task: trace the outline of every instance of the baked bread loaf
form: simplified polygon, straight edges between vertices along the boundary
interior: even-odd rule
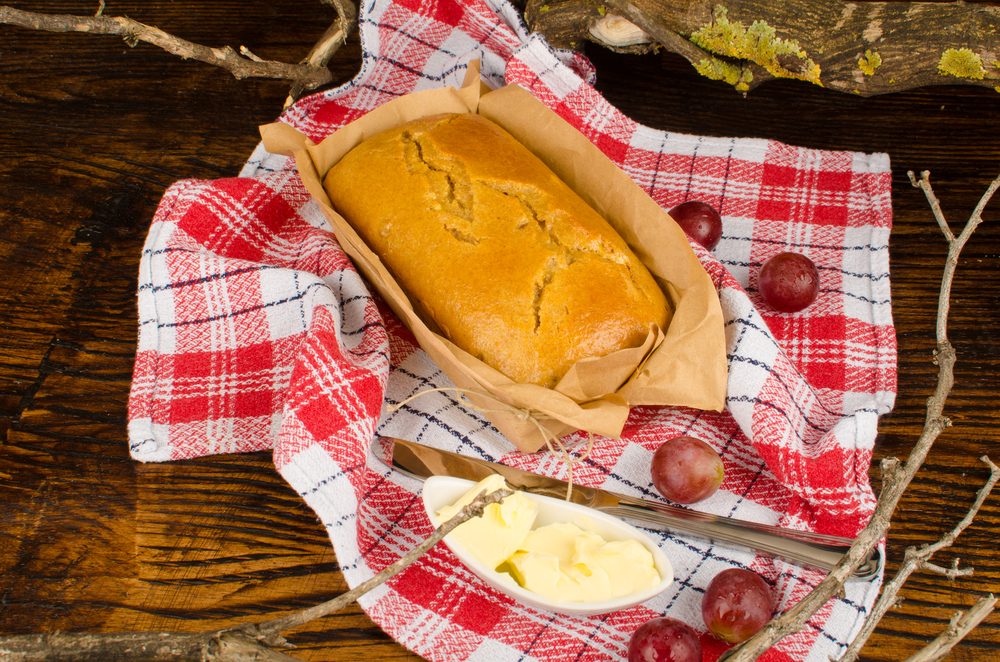
[[[653,324],[665,329],[671,315],[666,299],[650,273],[611,226],[523,145],[491,121],[471,113],[421,118],[368,138],[345,155],[327,174],[323,184],[333,204],[394,275],[422,318],[456,345],[518,382],[553,387],[576,361],[643,344]]]

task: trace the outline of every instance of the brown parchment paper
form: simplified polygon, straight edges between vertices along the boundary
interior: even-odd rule
[[[672,405],[721,411],[725,400],[727,369],[722,312],[714,286],[692,251],[682,230],[642,189],[579,132],[520,87],[510,86],[491,91],[480,83],[478,63],[473,62],[462,87],[424,90],[388,102],[315,144],[287,124],[276,123],[260,127],[265,146],[270,152],[293,155],[303,182],[330,221],[339,242],[363,274],[415,336],[420,345],[459,388],[469,390],[468,397],[515,446],[531,453],[546,445],[546,440],[578,430],[618,438],[632,405]],[[516,383],[439,335],[417,312],[391,273],[342,216],[333,207],[321,183],[327,171],[358,143],[377,133],[418,118],[441,113],[478,113],[500,125],[538,156],[617,230],[655,277],[675,309],[667,329],[651,328],[644,345],[577,362],[554,388]]]

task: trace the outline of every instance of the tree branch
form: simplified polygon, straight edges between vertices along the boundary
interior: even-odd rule
[[[482,494],[436,529],[434,533],[405,555],[369,579],[335,598],[282,617],[256,624],[247,624],[206,633],[157,632],[150,633],[59,633],[0,637],[0,658],[7,662],[91,660],[98,661],[129,658],[155,661],[196,660],[207,662],[226,660],[296,660],[269,648],[290,646],[281,633],[338,611],[408,567],[462,523],[482,514],[484,508],[512,494],[510,489],[501,489],[488,494]]]
[[[952,84],[975,85],[1000,90],[1000,32],[996,29],[1000,16],[999,7],[963,2],[890,2],[833,3],[822,0],[788,0],[778,3],[765,0],[528,0],[524,15],[531,29],[544,33],[552,45],[574,48],[587,39],[615,50],[631,52],[662,49],[682,55],[701,75],[728,83],[743,93],[773,78],[792,78],[863,97],[929,85]],[[612,15],[625,17],[649,36],[649,43],[637,45],[630,40],[635,31],[616,31],[631,36],[628,43],[616,41],[613,33],[594,28]]]
[[[946,629],[927,646],[908,658],[905,662],[933,662],[941,659],[960,641],[983,621],[995,608],[998,599],[990,594],[980,599],[967,612],[955,614]]]
[[[351,23],[345,16],[353,16],[353,8],[349,14],[343,9],[350,4],[344,0],[329,0],[338,12],[338,19],[313,51],[302,63],[293,64],[243,55],[229,46],[209,47],[182,39],[155,27],[121,16],[103,16],[103,6],[95,16],[44,14],[21,10],[0,4],[0,23],[29,29],[53,32],[77,32],[121,36],[131,47],[140,42],[149,43],[184,59],[193,59],[225,69],[238,79],[253,77],[290,80],[294,83],[293,90],[298,89],[298,93],[330,82],[332,76],[326,65],[331,54],[342,44]],[[338,29],[343,32],[343,37],[336,33]]]
[[[831,598],[842,591],[846,580],[884,537],[900,499],[921,466],[938,436],[948,427],[949,422],[943,415],[943,409],[954,382],[955,351],[947,337],[947,323],[952,285],[959,256],[972,233],[982,220],[981,214],[1000,185],[999,175],[987,189],[959,235],[955,237],[943,232],[948,242],[948,253],[943,271],[937,311],[935,362],[938,366],[938,380],[934,391],[927,401],[924,427],[904,465],[893,457],[883,461],[883,483],[873,516],[842,560],[805,598],[772,621],[754,636],[719,657],[726,662],[751,662],[786,636],[802,629],[807,620]],[[913,185],[925,191],[930,187],[929,174],[925,170],[919,180],[909,173]]]
[[[862,626],[860,632],[841,658],[841,662],[853,662],[858,656],[863,647],[885,615],[897,602],[899,592],[912,573],[921,569],[931,569],[952,578],[964,574],[970,574],[971,569],[959,570],[956,563],[952,568],[941,568],[927,562],[935,553],[951,545],[960,534],[970,525],[1000,477],[1000,469],[988,457],[979,458],[990,468],[990,474],[987,480],[977,493],[975,501],[960,522],[937,542],[919,547],[910,547],[905,550],[903,563],[891,581],[884,586],[879,597]]]

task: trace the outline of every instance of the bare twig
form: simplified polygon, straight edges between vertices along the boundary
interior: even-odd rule
[[[482,514],[484,508],[512,494],[509,488],[478,496],[415,548],[368,580],[333,599],[288,615],[256,624],[248,624],[207,633],[158,632],[154,633],[60,633],[0,637],[0,658],[8,662],[30,661],[101,660],[125,658],[152,660],[295,660],[270,648],[289,646],[281,633],[338,611],[408,567],[462,523]]]
[[[238,79],[253,77],[291,80],[304,89],[312,89],[328,82],[333,78],[325,65],[316,65],[310,62],[296,64],[245,57],[229,46],[219,47],[209,47],[182,39],[155,27],[121,16],[103,16],[103,5],[95,16],[86,16],[55,14],[44,14],[20,10],[9,6],[0,5],[0,24],[12,25],[35,30],[54,32],[77,32],[121,36],[131,47],[140,42],[149,43],[184,59],[193,59],[225,69]]]
[[[338,16],[302,61],[303,65],[325,69],[330,59],[344,43],[357,22],[357,12],[350,0],[323,0],[325,4],[332,6]],[[306,91],[312,88],[299,81],[295,81],[284,104],[286,108],[299,98]]]
[[[245,57],[253,61],[258,62],[264,62],[264,60],[251,51],[247,46],[241,45],[239,49],[240,54]]]
[[[951,567],[943,567],[928,561],[920,564],[921,569],[925,570],[934,574],[938,574],[946,578],[951,579],[968,576],[974,574],[974,569],[970,567],[959,567],[960,559],[954,558]]]
[[[359,584],[353,589],[327,602],[303,609],[288,616],[265,622],[254,627],[260,637],[270,637],[329,614],[339,611],[410,565],[440,541],[452,530],[469,519],[479,516],[487,505],[500,501],[514,493],[509,489],[500,489],[488,494],[484,494],[479,496],[436,530],[434,534],[398,560],[368,580]]]
[[[980,459],[990,468],[990,476],[977,493],[975,501],[960,522],[937,542],[917,547],[910,547],[905,550],[903,563],[891,581],[886,584],[857,636],[841,658],[841,662],[853,662],[886,613],[896,604],[900,590],[913,572],[922,569],[930,570],[951,578],[970,573],[972,568],[958,569],[957,562],[950,568],[942,568],[929,563],[929,559],[937,552],[951,545],[955,540],[971,523],[1000,477],[1000,469],[988,457],[984,456]]]
[[[982,212],[1000,186],[1000,177],[996,178],[989,186],[970,216],[961,233],[956,238],[952,233],[944,217],[930,183],[929,172],[923,171],[918,179],[911,170],[908,176],[913,186],[923,191],[934,211],[935,217],[949,241],[949,250],[942,277],[942,286],[939,294],[937,324],[937,337],[940,339],[945,336],[945,329],[950,307],[950,283],[957,265],[959,255],[971,235],[982,221]],[[949,285],[947,293],[943,285],[946,281]],[[949,342],[946,350],[953,352]],[[939,339],[939,352],[942,349]]]
[[[941,659],[960,641],[970,632],[978,626],[994,609],[998,600],[990,593],[976,602],[969,610],[955,614],[946,629],[928,645],[906,660],[906,662],[933,662]]]
[[[904,465],[893,457],[883,461],[883,484],[872,519],[859,535],[840,563],[801,601],[773,620],[758,633],[720,658],[728,662],[751,662],[783,638],[802,629],[807,620],[831,598],[842,591],[846,581],[885,535],[892,516],[903,494],[924,462],[934,442],[950,423],[943,413],[944,405],[954,383],[955,350],[946,336],[952,285],[960,254],[972,233],[982,220],[982,212],[1000,186],[1000,175],[990,185],[958,236],[941,228],[948,242],[948,252],[943,271],[937,309],[935,362],[938,366],[938,377],[934,392],[927,401],[924,427]],[[924,170],[919,179],[909,172],[912,184],[926,193],[930,190],[929,173]]]
[[[929,176],[929,172],[925,171],[921,173],[919,180],[911,170],[907,174],[912,186],[921,190],[924,194],[932,211],[934,217],[943,233],[948,241],[953,241],[955,237],[948,222],[945,217],[939,201],[930,184]]]

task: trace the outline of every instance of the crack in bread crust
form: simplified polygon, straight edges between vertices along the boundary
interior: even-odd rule
[[[540,278],[535,280],[532,305],[534,320],[534,332],[537,336],[542,323],[542,300],[544,296],[546,288],[550,285],[557,272],[561,266],[558,259],[554,256],[547,258],[545,266]]]
[[[404,144],[404,160],[410,173],[415,174],[422,172],[427,175],[433,184],[431,191],[444,211],[465,221],[470,228],[475,219],[472,187],[467,174],[461,164],[456,162],[446,163],[437,162],[428,156],[428,150],[418,137],[411,132],[407,131],[402,133],[401,138]],[[442,218],[442,225],[456,240],[473,245],[479,244],[479,239],[469,229],[463,228]]]
[[[517,201],[525,211],[528,220],[518,222],[517,229],[528,227],[533,222],[546,236],[548,243],[560,251],[561,259],[554,263],[550,257],[540,275],[535,281],[536,295],[534,299],[535,325],[536,334],[541,326],[538,287],[543,288],[552,282],[557,270],[568,268],[584,256],[592,256],[619,266],[624,270],[623,280],[633,296],[638,295],[648,300],[648,295],[638,283],[628,257],[604,238],[597,238],[587,243],[575,246],[568,246],[557,234],[558,220],[542,211],[533,203],[533,199],[541,199],[547,197],[545,193],[533,186],[508,182],[482,181],[478,183]]]
[[[420,138],[407,130],[401,136],[404,143],[404,158],[410,171],[416,174],[422,165],[424,170],[431,174],[432,190],[437,198],[449,212],[470,222],[474,220],[472,188],[470,179],[461,163],[455,160],[437,160],[428,155],[429,150]]]

